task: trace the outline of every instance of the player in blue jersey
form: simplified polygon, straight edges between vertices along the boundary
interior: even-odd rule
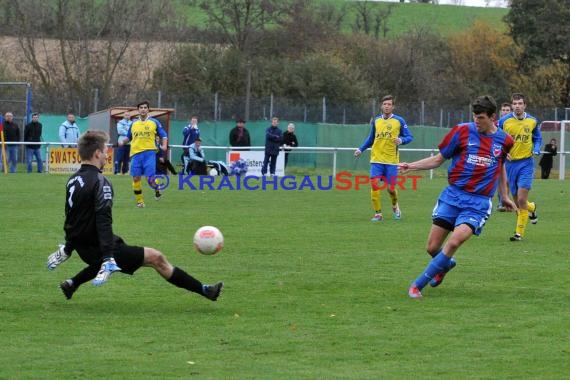
[[[411,298],[422,298],[421,290],[429,283],[433,287],[440,285],[446,273],[455,267],[456,263],[453,257],[458,248],[473,235],[479,236],[492,210],[492,199],[497,187],[503,198],[503,204],[509,211],[517,208],[508,195],[504,163],[513,145],[513,139],[494,124],[497,107],[495,100],[489,96],[480,96],[471,104],[474,122],[456,125],[441,141],[438,154],[412,163],[402,163],[397,166],[402,173],[414,170],[427,170],[439,167],[447,158],[452,160],[448,170],[448,185],[440,194],[432,213],[433,224],[427,240],[427,252],[433,257],[423,273],[411,284],[408,293]]]
[[[396,179],[398,174],[397,164],[399,163],[399,145],[404,145],[409,143],[413,140],[413,136],[409,130],[405,121],[402,117],[393,114],[394,106],[394,97],[391,95],[386,95],[381,100],[381,105],[382,113],[374,117],[371,122],[371,129],[367,138],[359,148],[354,152],[354,156],[358,157],[367,149],[371,147],[371,153],[370,162],[371,166],[370,173],[372,187],[371,192],[372,207],[375,213],[371,221],[374,222],[382,221],[383,217],[381,208],[380,187],[381,189],[380,180],[384,181],[391,200],[393,216],[398,221],[401,217],[401,213],[398,200],[398,192],[394,185]]]
[[[538,219],[536,212],[536,203],[527,201],[534,176],[534,160],[533,155],[539,155],[542,143],[539,120],[525,112],[526,104],[524,94],[514,93],[511,98],[513,112],[502,117],[499,121],[499,127],[512,137],[514,141],[514,145],[509,155],[506,165],[506,170],[510,192],[518,205],[517,221],[514,235],[509,238],[514,242],[523,240],[529,217],[532,224],[536,224]]]

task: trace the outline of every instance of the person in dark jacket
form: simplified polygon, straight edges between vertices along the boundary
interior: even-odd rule
[[[174,175],[178,174],[176,170],[168,158],[167,152],[160,149],[160,141],[158,137],[156,139],[157,148],[156,159],[156,169],[157,173],[168,174],[169,172]]]
[[[168,158],[167,151],[162,150],[160,146],[161,146],[161,141],[159,136],[155,136],[155,141],[157,150],[156,153],[156,173],[161,174],[168,175],[168,171],[172,174],[177,175],[177,172]],[[159,200],[162,199],[163,194],[161,193],[160,186],[154,188],[155,194],[155,200]]]
[[[81,161],[81,168],[66,182],[65,225],[66,244],[48,257],[47,267],[51,271],[69,258],[74,249],[87,266],[73,277],[62,282],[60,288],[67,299],[71,299],[75,291],[83,284],[93,279],[94,285],[103,285],[112,273],[119,271],[131,275],[141,267],[151,267],[167,281],[176,286],[201,295],[215,302],[223,287],[222,281],[212,285],[203,284],[180,268],[173,266],[160,251],[153,248],[127,245],[121,237],[114,235],[112,225],[112,207],[114,194],[111,183],[101,172],[107,159],[107,144],[109,140],[108,134],[102,131],[88,131],[78,140],[78,150]]]
[[[42,138],[42,125],[39,121],[39,113],[33,113],[31,122],[25,126],[24,133],[24,142],[41,142]],[[27,173],[32,173],[32,161],[35,156],[37,164],[37,172],[42,174],[43,170],[43,161],[41,155],[41,145],[32,144],[28,144],[26,147],[26,153]]]
[[[190,119],[190,124],[184,127],[183,132],[183,140],[182,145],[184,145],[183,152],[181,159],[185,170],[189,165],[190,158],[189,147],[191,145],[195,142],[197,138],[200,138],[200,130],[198,124],[198,115],[192,115]],[[184,174],[189,174],[188,172],[184,172]]]
[[[267,174],[268,165],[269,163],[269,171],[270,175],[275,175],[277,157],[279,153],[280,147],[283,141],[283,136],[282,132],[279,128],[279,118],[274,116],[272,119],[271,126],[266,129],[265,137],[265,153],[261,171],[263,176]]]
[[[5,141],[8,142],[21,142],[21,137],[20,130],[18,124],[13,121],[14,117],[12,112],[7,112],[5,115],[4,127]],[[19,145],[15,144],[7,145],[7,161],[9,164],[9,169],[10,173],[15,173],[17,169]]]
[[[288,159],[289,153],[292,149],[290,148],[294,148],[298,147],[298,142],[297,137],[295,134],[295,124],[293,123],[289,123],[287,127],[287,131],[283,134],[283,142],[285,153],[285,157],[284,166],[286,167],[288,163]]]
[[[250,135],[248,131],[245,127],[245,122],[243,119],[239,118],[236,123],[236,125],[230,132],[229,136],[229,140],[230,146],[235,147],[250,147],[251,145],[250,139]],[[248,149],[233,149],[236,150],[250,150]]]
[[[539,164],[541,167],[541,179],[548,179],[553,165],[553,157],[557,155],[557,143],[556,139],[551,139],[549,144],[546,144],[544,148],[545,153],[543,154]]]

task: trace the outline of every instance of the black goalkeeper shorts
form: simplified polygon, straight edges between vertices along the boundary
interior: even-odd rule
[[[144,249],[143,247],[127,245],[121,237],[114,235],[116,247],[119,249],[114,258],[122,273],[131,275],[143,265],[144,261]],[[76,250],[83,261],[89,265],[101,265],[103,255],[99,247],[75,247]]]

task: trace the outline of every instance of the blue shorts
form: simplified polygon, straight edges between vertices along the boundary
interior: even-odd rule
[[[387,164],[371,163],[370,174],[371,179],[377,177],[385,183],[389,185],[393,184],[398,175],[398,171],[397,164]]]
[[[530,190],[531,188],[534,175],[534,159],[532,157],[514,161],[506,161],[505,165],[509,188],[512,195],[516,197],[519,188]]]
[[[136,177],[143,175],[148,178],[156,174],[156,152],[153,150],[148,150],[137,153],[131,157],[131,163],[130,172],[131,176]]]
[[[438,199],[432,213],[432,219],[436,225],[444,224],[455,227],[462,224],[466,224],[470,226],[476,236],[480,235],[484,226],[492,211],[492,205],[491,198],[472,194],[466,192],[453,186],[448,186],[443,190]],[[436,223],[436,221],[442,221],[445,223]]]

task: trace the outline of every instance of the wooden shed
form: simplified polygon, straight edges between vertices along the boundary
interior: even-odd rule
[[[139,117],[138,109],[134,107],[118,106],[120,107],[113,107],[93,113],[88,115],[88,129],[101,130],[108,132],[110,136],[110,140],[113,145],[117,145],[117,130],[116,125],[119,120],[123,119],[125,112],[129,111],[131,120],[134,120]],[[159,120],[168,135],[169,133],[171,117],[175,110],[168,108],[154,108],[150,107],[149,116]]]

